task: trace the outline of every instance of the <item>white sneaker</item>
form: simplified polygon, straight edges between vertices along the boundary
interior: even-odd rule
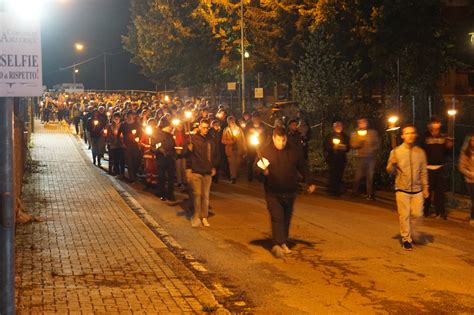
[[[278,245],[274,245],[271,251],[274,257],[277,258],[283,258],[285,253],[282,247]]]
[[[284,245],[281,245],[281,247],[283,250],[285,254],[291,254],[292,252],[288,247],[286,244],[282,244]]]
[[[201,221],[198,219],[191,218],[191,223],[192,227],[200,227],[201,225]]]
[[[202,221],[203,226],[208,227],[210,227],[210,225],[207,219],[208,218],[203,218]]]

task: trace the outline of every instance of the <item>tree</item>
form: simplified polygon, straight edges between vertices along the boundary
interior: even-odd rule
[[[217,47],[217,42],[208,26],[202,18],[194,13],[200,1],[182,1],[176,0],[172,1],[160,0],[131,0],[132,21],[128,28],[128,34],[122,38],[124,48],[133,55],[132,62],[140,66],[143,74],[156,83],[167,84],[173,84],[184,87],[199,86],[215,82],[220,74],[219,67],[220,53]]]

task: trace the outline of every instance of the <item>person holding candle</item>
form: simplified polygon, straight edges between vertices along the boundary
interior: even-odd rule
[[[109,145],[109,174],[118,176],[123,177],[125,169],[124,150],[124,145],[122,141],[118,136],[118,132],[121,124],[121,114],[117,112],[113,114],[111,123],[103,130],[107,130],[107,141]]]
[[[409,124],[402,128],[402,135],[403,143],[391,151],[388,161],[386,169],[388,173],[396,173],[395,183],[396,199],[400,225],[400,232],[402,239],[402,245],[405,250],[411,251],[413,248],[412,243],[413,225],[412,218],[417,219],[423,215],[423,206],[424,200],[429,194],[429,189],[426,154],[422,148],[416,146],[415,141],[417,137],[417,133],[416,129],[413,125]]]
[[[247,171],[248,181],[252,183],[254,176],[254,172],[253,168],[257,154],[258,146],[262,146],[266,138],[265,128],[264,128],[260,114],[258,112],[254,112],[252,115],[251,121],[248,122],[245,131],[245,135],[248,143],[247,148],[248,148],[246,157]],[[257,145],[252,145],[250,137],[254,137],[253,136],[257,137],[259,144]]]
[[[440,119],[432,116],[428,124],[428,129],[423,140],[421,142],[421,146],[426,152],[428,163],[428,174],[430,191],[430,195],[425,199],[424,208],[424,216],[431,216],[431,199],[434,198],[436,217],[446,220],[447,218],[447,214],[445,206],[445,195],[446,183],[445,167],[446,159],[450,152],[453,146],[453,141],[444,134],[441,133],[442,124]]]
[[[224,129],[222,137],[222,142],[225,146],[225,152],[229,166],[230,175],[231,183],[235,185],[238,175],[238,171],[241,163],[242,157],[246,151],[246,144],[244,134],[242,129],[236,123],[234,116],[229,116],[227,119],[228,126]]]
[[[197,134],[191,134],[191,139],[188,138],[185,147],[185,154],[186,158],[189,162],[189,173],[192,190],[194,209],[194,213],[191,219],[191,224],[194,228],[202,225],[209,227],[210,225],[208,221],[209,199],[212,178],[216,173],[216,168],[218,161],[217,149],[212,139],[208,135],[210,125],[209,121],[204,119],[200,121]]]
[[[171,132],[171,125],[168,116],[163,116],[158,123],[158,128],[155,141],[152,144],[152,148],[156,155],[158,174],[158,195],[162,201],[166,201],[175,202],[176,200],[174,193],[174,183],[176,172],[176,158],[175,141]]]
[[[222,136],[223,132],[221,128],[220,123],[218,120],[213,120],[211,124],[211,128],[209,132],[209,136],[213,141],[217,150],[216,154],[218,155],[218,161],[215,168],[216,168],[216,174],[212,177],[213,183],[217,184],[219,180],[220,171],[221,159],[222,158],[220,148],[222,141]]]
[[[359,193],[361,179],[365,176],[366,180],[367,200],[373,200],[375,199],[373,183],[376,161],[376,156],[377,152],[380,147],[380,139],[376,130],[369,128],[368,122],[367,118],[361,118],[357,120],[358,125],[358,129],[351,134],[350,143],[352,149],[356,150],[356,169],[352,192],[353,196],[357,196]]]
[[[350,139],[343,131],[343,123],[339,120],[335,120],[333,124],[333,131],[326,136],[323,145],[324,156],[328,166],[328,193],[336,197],[340,196],[344,185],[342,180],[347,161],[347,153],[350,149]]]
[[[176,174],[177,184],[179,188],[184,188],[187,182],[186,180],[186,176],[185,172],[186,168],[186,160],[184,156],[184,146],[186,138],[186,134],[185,132],[183,123],[179,119],[175,118],[172,122],[174,126],[173,135],[175,145],[176,153]]]
[[[261,149],[259,156],[254,167],[257,176],[264,182],[264,186],[267,208],[270,214],[273,240],[272,254],[277,258],[283,258],[285,254],[292,253],[287,244],[293,209],[298,187],[298,173],[302,174],[308,186],[308,192],[313,193],[316,188],[314,180],[310,172],[302,151],[294,147],[294,144],[288,142],[287,134],[284,128],[277,127],[273,131],[272,142]]]
[[[103,154],[103,131],[106,126],[106,123],[100,119],[100,114],[98,111],[94,111],[92,117],[88,119],[87,125],[87,129],[89,133],[89,142],[91,146],[92,156],[94,165],[101,166],[101,158]]]
[[[474,134],[472,134],[467,137],[466,142],[462,149],[460,153],[458,168],[459,170],[464,176],[465,181],[468,187],[471,199],[471,205],[470,222],[469,220],[470,225],[474,225]]]
[[[136,181],[138,169],[141,163],[141,158],[139,145],[139,141],[141,137],[142,131],[142,127],[137,120],[136,113],[130,109],[126,114],[126,119],[121,125],[118,132],[118,136],[122,139],[125,147],[124,154],[128,172],[128,180],[132,183]]]

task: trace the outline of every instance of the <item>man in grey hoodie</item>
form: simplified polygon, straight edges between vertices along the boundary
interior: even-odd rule
[[[400,232],[402,239],[402,245],[405,250],[412,250],[412,227],[410,219],[413,217],[415,219],[423,215],[424,200],[429,194],[429,190],[427,170],[427,161],[425,151],[419,147],[415,146],[415,141],[417,137],[417,133],[416,128],[412,125],[406,125],[402,130],[402,135],[403,143],[391,151],[387,166],[387,172],[392,173],[396,170],[395,186],[397,207],[399,215],[400,227]]]

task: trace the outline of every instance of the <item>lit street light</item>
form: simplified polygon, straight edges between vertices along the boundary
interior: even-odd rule
[[[77,51],[79,52],[84,50],[84,45],[81,43],[75,43],[74,48],[75,46],[76,51]]]

